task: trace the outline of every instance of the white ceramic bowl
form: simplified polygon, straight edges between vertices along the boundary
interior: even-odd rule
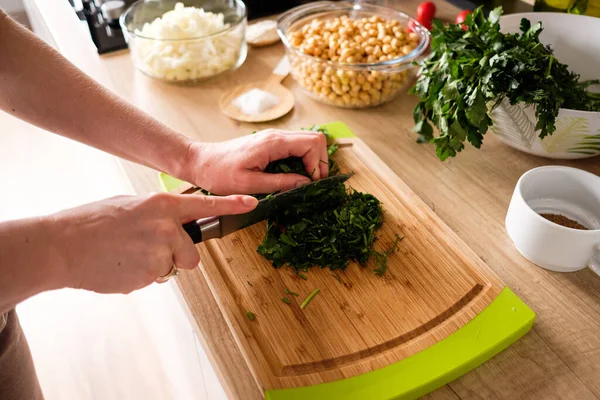
[[[539,131],[535,130],[536,120],[533,107],[525,107],[519,104],[512,106],[506,101],[490,113],[494,122],[491,129],[503,142],[516,149],[539,156],[558,159],[574,159],[592,157],[600,154],[600,112],[590,112],[561,109],[557,118],[555,132],[543,140],[539,139]],[[519,32],[520,19],[527,18],[534,24],[541,20],[543,29],[539,39],[546,45],[551,45],[558,60],[569,66],[570,70],[581,75],[581,80],[600,79],[600,18],[570,14],[537,12],[506,15],[500,18],[501,31],[508,33]]]

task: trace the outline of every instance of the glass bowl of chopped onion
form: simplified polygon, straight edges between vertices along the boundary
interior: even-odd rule
[[[158,1],[140,0],[127,9],[120,17],[120,22],[134,65],[143,73],[153,78],[175,83],[195,83],[238,67],[244,62],[247,52],[245,33],[247,22],[247,9],[241,0],[192,0],[176,1],[164,0]]]
[[[282,15],[278,21],[278,33],[286,48],[292,75],[308,95],[321,102],[331,105],[348,108],[365,108],[379,105],[391,100],[404,89],[408,88],[416,73],[415,62],[425,55],[429,48],[430,37],[427,29],[407,15],[390,8],[359,3],[323,1],[299,6]]]

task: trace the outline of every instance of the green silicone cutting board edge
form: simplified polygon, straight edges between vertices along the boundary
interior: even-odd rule
[[[266,400],[325,400],[360,400],[367,399],[371,400],[414,399],[430,392],[457,378],[488,360],[516,341],[529,331],[535,321],[535,314],[506,286],[491,304],[473,319],[451,335],[432,346],[414,355],[389,366],[355,377],[329,383],[306,387],[266,391],[265,396]]]
[[[382,400],[415,399],[436,389],[452,381],[488,360],[515,342],[530,330],[535,320],[535,313],[522,302],[509,288],[505,287],[497,297],[478,315],[454,333],[432,346],[414,355],[389,366],[358,376],[329,383],[305,387],[265,391],[265,400],[342,400]],[[343,122],[335,122],[323,125],[334,138],[347,138],[355,136]],[[170,191],[184,183],[161,172],[160,180],[163,190]]]

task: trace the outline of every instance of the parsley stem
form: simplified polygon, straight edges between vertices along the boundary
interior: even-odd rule
[[[304,309],[308,304],[320,291],[320,290],[321,289],[317,288],[304,300],[300,306],[301,309]]]

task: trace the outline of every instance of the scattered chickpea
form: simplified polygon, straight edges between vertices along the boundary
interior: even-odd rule
[[[289,43],[300,52],[318,59],[308,59],[292,53],[290,57],[294,78],[306,89],[314,94],[322,101],[342,107],[363,107],[376,105],[385,102],[395,95],[405,83],[408,76],[407,72],[389,72],[354,70],[343,65],[327,65],[320,60],[336,62],[340,64],[371,63],[390,60],[406,55],[416,48],[420,39],[417,33],[409,32],[396,20],[388,20],[375,15],[367,18],[349,19],[348,15],[324,20],[314,19],[289,35]]]

